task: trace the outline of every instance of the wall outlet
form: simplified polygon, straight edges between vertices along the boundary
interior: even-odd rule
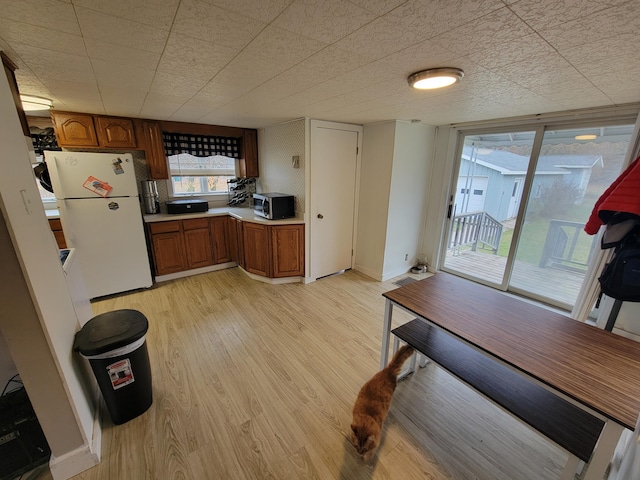
[[[292,156],[292,167],[295,168],[299,168],[299,163],[300,159],[299,155],[294,155],[296,156]]]

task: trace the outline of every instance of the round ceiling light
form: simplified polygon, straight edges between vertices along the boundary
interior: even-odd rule
[[[461,69],[455,68],[447,67],[445,68],[438,68],[425,70],[414,73],[408,77],[408,82],[411,87],[418,89],[433,89],[442,88],[458,82],[463,78],[464,73]]]

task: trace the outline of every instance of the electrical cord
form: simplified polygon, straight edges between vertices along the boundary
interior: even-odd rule
[[[21,374],[16,374],[8,380],[0,396],[4,396],[7,393],[11,393],[7,391],[7,390],[12,382],[18,383],[22,387],[24,386],[22,380],[18,378]],[[14,389],[17,390],[19,389]]]

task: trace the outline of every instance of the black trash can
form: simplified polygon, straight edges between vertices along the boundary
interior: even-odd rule
[[[122,424],[144,413],[152,404],[151,372],[145,336],[148,329],[148,320],[141,312],[130,309],[122,309],[97,315],[84,325],[76,334],[74,344],[74,351],[78,352],[88,359],[96,378],[110,415],[114,424]]]

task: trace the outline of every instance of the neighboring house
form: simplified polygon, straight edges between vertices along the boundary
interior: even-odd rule
[[[522,197],[525,176],[529,163],[529,157],[505,151],[464,146],[455,197],[455,214],[479,211],[485,211],[499,222],[516,217]],[[580,202],[584,196],[591,174],[592,168],[597,165],[603,166],[602,155],[548,155],[539,157],[532,187],[532,198],[539,198],[546,188],[559,180],[576,188],[578,192],[576,203]]]

